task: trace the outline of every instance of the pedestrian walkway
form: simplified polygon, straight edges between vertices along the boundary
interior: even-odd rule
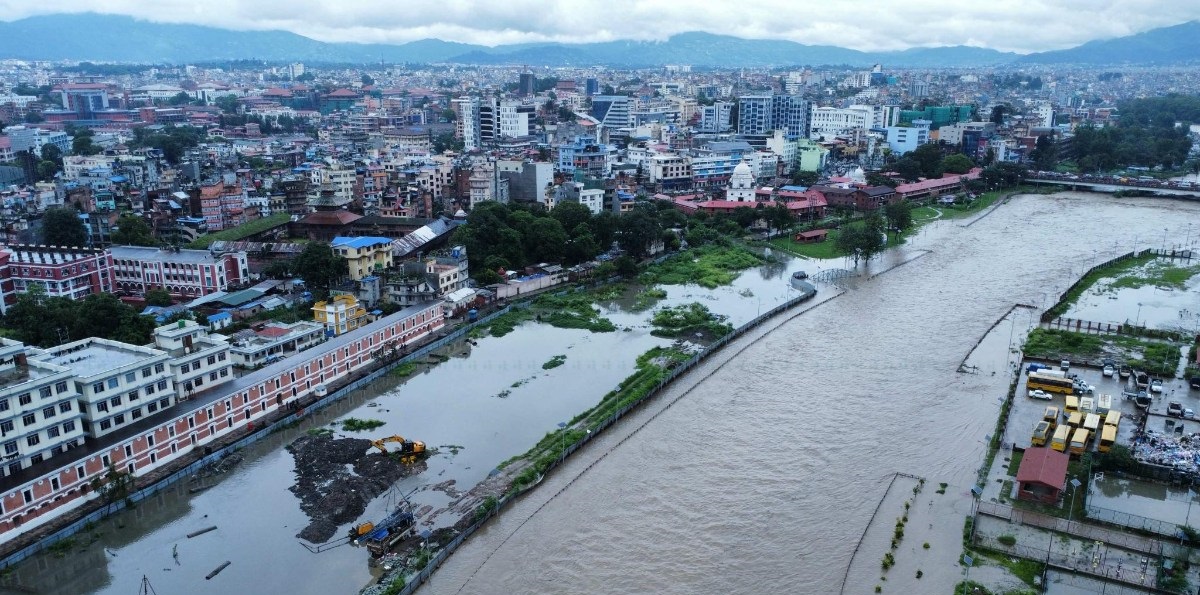
[[[978,513],[1006,520],[1010,522],[1038,527],[1082,538],[1091,541],[1100,541],[1131,550],[1159,557],[1164,551],[1164,542],[1105,528],[1078,521],[1073,521],[997,503],[989,502],[979,502]]]

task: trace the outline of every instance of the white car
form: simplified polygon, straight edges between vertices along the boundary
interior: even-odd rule
[[[1080,382],[1075,384],[1075,391],[1082,394],[1094,394],[1094,386],[1088,384],[1086,383]]]
[[[1052,395],[1046,391],[1040,390],[1032,390],[1027,393],[1030,398],[1044,400],[1052,400]]]
[[[1149,387],[1150,391],[1153,392],[1159,393],[1163,392],[1163,383],[1162,379],[1151,379]]]
[[[1182,417],[1186,419],[1195,419],[1195,414],[1192,408],[1185,408],[1183,411]]]
[[[1104,377],[1114,377],[1116,370],[1111,366],[1106,365],[1103,369],[1102,373]]]

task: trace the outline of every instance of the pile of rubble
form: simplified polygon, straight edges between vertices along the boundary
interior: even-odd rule
[[[322,543],[330,540],[337,532],[338,527],[355,521],[360,518],[371,500],[388,489],[401,478],[424,471],[426,466],[423,460],[409,466],[381,453],[368,452],[372,445],[370,440],[355,438],[334,438],[328,435],[308,435],[298,439],[286,448],[294,455],[296,466],[296,482],[290,489],[301,501],[301,508],[308,516],[311,522],[296,536],[312,543]]]

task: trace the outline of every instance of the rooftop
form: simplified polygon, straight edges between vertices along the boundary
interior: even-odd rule
[[[164,355],[164,352],[148,348],[122,344],[104,339],[93,338],[70,343],[48,350],[45,360],[54,365],[68,367],[82,380],[110,373],[115,369]]]
[[[392,243],[391,238],[367,236],[359,237],[346,237],[340,236],[334,238],[331,243],[331,247],[346,247],[358,249],[382,245],[386,246]]]
[[[174,262],[207,263],[215,262],[215,258],[207,250],[195,250],[181,249],[176,251],[151,247],[127,246],[113,246],[109,249],[114,259],[125,259],[132,260]]]

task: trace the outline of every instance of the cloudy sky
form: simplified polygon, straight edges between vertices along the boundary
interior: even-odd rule
[[[200,24],[240,30],[282,29],[324,41],[400,43],[426,38],[490,45],[527,42],[587,42],[625,39],[660,40],[680,31],[704,31],[750,38],[785,39],[808,44],[835,45],[867,51],[895,50],[918,46],[971,45],[1023,53],[1072,47],[1091,40],[1118,37],[1200,18],[1200,2],[1189,0],[853,0],[495,0],[83,0],[0,0],[0,20],[13,20],[41,14],[90,11],[127,15],[159,22]]]

